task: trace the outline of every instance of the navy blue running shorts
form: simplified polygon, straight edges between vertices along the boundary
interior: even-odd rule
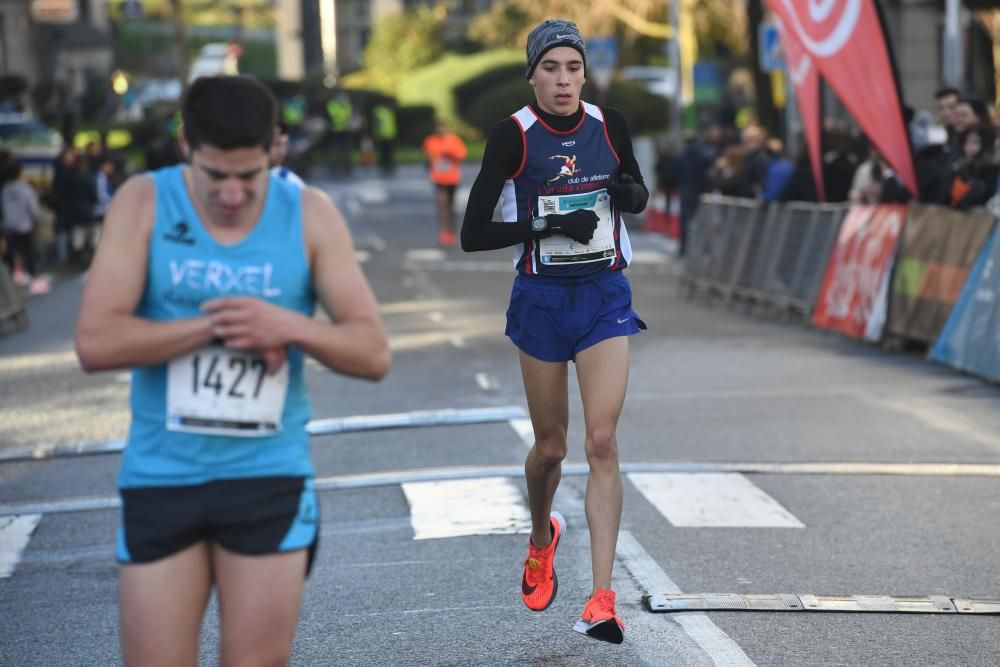
[[[188,486],[121,488],[122,522],[118,532],[117,559],[122,564],[153,562],[179,552],[201,541],[217,543],[229,551],[244,555],[259,555],[309,549],[307,575],[312,564],[318,544],[319,528],[319,508],[312,478],[296,477],[257,477],[214,481]]]
[[[632,295],[628,278],[618,270],[579,277],[545,277],[518,275],[514,282],[507,317],[506,334],[518,348],[530,356],[544,361],[557,362],[574,360],[578,352],[609,338],[633,335],[647,327],[632,308]]]

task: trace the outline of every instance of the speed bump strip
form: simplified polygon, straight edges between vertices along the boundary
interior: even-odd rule
[[[702,594],[668,594],[643,596],[643,604],[651,613],[663,613],[693,611],[776,611],[864,613],[908,613],[1000,615],[1000,600],[977,598],[954,598],[946,596],[837,595],[791,594],[729,594],[706,593]]]

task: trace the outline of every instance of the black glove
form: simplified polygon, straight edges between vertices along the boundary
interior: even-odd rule
[[[644,209],[648,198],[648,193],[642,185],[636,182],[632,176],[626,173],[621,173],[617,183],[609,183],[606,188],[611,198],[613,207],[620,212],[639,213]]]
[[[588,244],[593,237],[599,218],[595,211],[582,209],[563,214],[550,214],[545,216],[548,224],[547,232],[564,235],[579,243]]]

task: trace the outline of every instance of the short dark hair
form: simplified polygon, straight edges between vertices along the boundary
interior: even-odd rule
[[[959,100],[959,104],[968,104],[978,119],[983,122],[989,123],[989,108],[986,102],[980,98],[972,96],[967,96]]]
[[[193,151],[204,144],[224,150],[259,147],[266,151],[270,148],[277,119],[277,103],[272,93],[258,81],[246,76],[207,76],[196,79],[190,86],[184,98],[181,111],[184,137]]]
[[[275,127],[280,135],[288,135],[290,132],[290,128],[288,124],[282,120],[278,120]]]
[[[960,93],[958,89],[954,87],[948,86],[938,89],[935,93],[935,99],[939,99],[950,96],[960,97]]]

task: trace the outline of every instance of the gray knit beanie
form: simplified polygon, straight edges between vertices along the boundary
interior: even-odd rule
[[[586,69],[586,45],[576,24],[570,21],[562,19],[548,19],[536,26],[528,36],[526,49],[527,61],[526,78],[530,79],[536,67],[546,52],[560,46],[572,47],[580,53]]]

